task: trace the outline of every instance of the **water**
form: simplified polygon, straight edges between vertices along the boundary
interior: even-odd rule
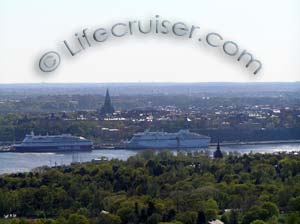
[[[0,174],[7,173],[13,173],[20,172],[29,171],[34,168],[42,166],[48,166],[63,165],[63,164],[67,165],[73,162],[87,162],[102,156],[106,156],[109,160],[114,158],[117,159],[126,160],[127,158],[136,154],[136,151],[126,150],[93,150],[95,151],[87,152],[65,153],[20,153],[6,152],[0,153]]]
[[[86,162],[99,157],[104,156],[110,159],[114,158],[116,159],[125,160],[131,156],[135,155],[138,151],[128,150],[95,150],[90,152],[66,153],[16,153],[8,152],[0,153],[0,174],[7,173],[23,172],[32,170],[34,168],[42,166],[69,165],[72,161],[81,162]],[[287,152],[296,151],[300,151],[300,142],[295,144],[285,144],[263,145],[245,145],[241,146],[237,145],[233,146],[222,146],[221,150],[226,152],[235,151],[242,153],[248,153],[252,151],[254,153],[270,153],[283,151]],[[214,151],[216,147],[212,147],[208,150]]]
[[[246,153],[246,154],[251,152],[256,153],[266,153],[283,152],[287,152],[300,151],[300,143],[287,143],[283,144],[273,144],[251,145],[247,145],[239,146],[241,145],[225,146],[221,147],[221,150],[226,152],[235,151],[236,151],[242,154]]]

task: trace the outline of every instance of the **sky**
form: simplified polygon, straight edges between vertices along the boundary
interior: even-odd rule
[[[300,0],[225,0],[164,0],[153,0],[149,1],[141,0],[50,0],[0,0],[0,83],[37,83],[94,82],[98,83],[115,82],[285,82],[300,81]],[[201,34],[205,34],[209,32],[217,32],[226,40],[237,43],[241,51],[245,49],[251,53],[262,62],[263,68],[256,76],[241,63],[237,62],[235,57],[228,56],[219,49],[207,46],[194,40],[152,34],[141,36],[136,35],[119,38],[112,38],[102,43],[97,43],[73,57],[67,55],[63,43],[64,39],[72,44],[75,32],[80,32],[86,27],[89,32],[99,28],[109,28],[112,24],[134,20],[148,21],[153,18],[158,14],[162,20],[179,21],[187,24],[200,26]],[[38,68],[39,59],[46,51],[58,51],[61,55],[61,64],[54,72],[48,73],[41,72]]]

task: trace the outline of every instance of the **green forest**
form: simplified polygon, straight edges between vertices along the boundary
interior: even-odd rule
[[[51,168],[47,167],[36,169],[31,172],[5,175],[0,177],[0,223],[9,224],[130,224],[144,223],[149,224],[163,223],[174,224],[204,224],[217,218],[226,224],[261,224],[265,223],[274,224],[278,223],[293,224],[300,224],[300,155],[283,153],[277,154],[252,154],[238,155],[231,153],[215,160],[204,153],[197,152],[191,153],[180,152],[176,154],[168,151],[156,152],[148,150],[131,157],[126,161],[117,160],[103,161],[96,163],[87,163]],[[17,218],[3,218],[10,214],[15,214]]]

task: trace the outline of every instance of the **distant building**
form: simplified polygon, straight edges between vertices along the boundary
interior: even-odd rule
[[[214,153],[214,158],[223,158],[223,155],[220,149],[220,143],[218,140],[218,143],[216,151]]]
[[[102,115],[113,114],[115,111],[113,106],[111,102],[111,99],[109,94],[109,90],[107,88],[106,93],[104,104],[101,108],[100,113]]]

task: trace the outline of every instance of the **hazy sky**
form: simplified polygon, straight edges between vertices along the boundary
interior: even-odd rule
[[[187,82],[230,81],[300,81],[300,0],[206,0],[153,0],[149,1],[141,0],[48,0],[0,0],[0,83],[57,82]],[[210,48],[191,40],[150,35],[143,37],[130,36],[112,40],[97,44],[72,58],[63,56],[60,67],[54,72],[48,74],[37,72],[36,66],[39,58],[45,51],[52,50],[62,52],[64,40],[73,41],[75,32],[79,32],[84,28],[91,30],[102,27],[107,28],[112,24],[136,19],[146,21],[156,15],[173,22],[180,21],[190,25],[200,25],[202,33],[211,32],[218,32],[227,40],[231,40],[237,43],[241,50],[246,49],[255,55],[263,64],[263,69],[256,77],[235,60],[214,48]]]

